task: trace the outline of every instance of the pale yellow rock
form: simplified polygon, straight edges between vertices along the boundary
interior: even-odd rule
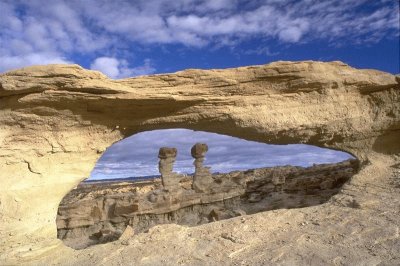
[[[98,158],[112,143],[136,133],[148,130],[167,128],[185,128],[220,133],[251,140],[277,144],[304,143],[346,151],[356,156],[364,163],[372,162],[352,183],[356,189],[372,183],[384,184],[386,205],[397,203],[394,189],[389,190],[390,182],[381,173],[390,174],[389,163],[398,163],[398,159],[393,155],[400,152],[400,96],[398,79],[393,75],[375,70],[358,70],[339,62],[309,62],[277,62],[265,65],[222,70],[187,70],[171,74],[157,75],[119,80],[111,80],[98,72],[86,70],[76,65],[54,65],[29,67],[0,75],[0,258],[0,264],[20,263],[23,259],[43,265],[50,261],[51,254],[59,254],[59,259],[53,259],[62,263],[61,257],[69,256],[74,259],[64,260],[64,264],[104,263],[95,259],[87,262],[85,254],[64,248],[56,238],[56,226],[55,221],[58,205],[65,194],[88,176]],[[392,251],[369,261],[372,265],[384,261],[392,264],[398,242],[399,228],[393,224],[372,227],[370,236]],[[234,258],[251,254],[244,246],[242,252],[238,249],[229,254],[210,252],[215,256]],[[134,262],[142,264],[156,262],[158,258],[143,251]],[[254,216],[262,220],[269,216],[269,224],[276,222],[281,219],[275,213]],[[287,263],[296,262],[295,256],[279,255],[273,252],[275,261],[285,257]],[[197,249],[200,242],[189,242],[185,247],[189,253]],[[296,220],[302,220],[300,211],[292,210],[286,214]],[[327,258],[316,262],[330,263],[343,261],[341,257]],[[169,249],[167,260],[170,264],[178,263],[169,256],[178,255]],[[217,225],[209,225],[210,237],[218,230]],[[183,264],[190,264],[196,259],[183,256]],[[299,236],[296,241],[304,246],[309,242]],[[101,254],[102,247],[93,248],[93,254]],[[321,207],[314,209],[325,215],[330,215]],[[378,203],[375,208],[388,208],[385,204]],[[158,248],[147,248],[157,255]],[[383,233],[384,240],[379,240],[378,232]],[[350,215],[359,216],[352,208]],[[336,230],[347,231],[345,225]],[[272,235],[259,233],[267,239]],[[365,217],[378,214],[371,211]],[[256,256],[252,256],[253,262],[259,262]],[[283,249],[278,249],[283,254],[289,254]],[[219,245],[217,240],[210,247]],[[128,249],[139,247],[131,244]],[[333,254],[341,253],[337,249]],[[353,256],[355,262],[358,255]]]
[[[134,229],[130,226],[128,225],[122,234],[119,239],[119,241],[127,241],[135,234]]]

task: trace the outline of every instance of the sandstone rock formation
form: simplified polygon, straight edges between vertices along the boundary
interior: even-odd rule
[[[162,183],[165,189],[168,190],[176,190],[179,186],[179,184],[180,178],[178,174],[173,172],[173,165],[176,159],[177,153],[177,149],[175,148],[162,147],[161,149],[160,147],[158,158],[160,159],[159,162],[159,171],[161,175]]]
[[[84,183],[67,195],[60,204],[57,218],[58,236],[67,245],[77,249],[85,248],[90,245],[117,240],[127,226],[136,233],[143,232],[158,224],[173,223],[192,226],[258,212],[282,208],[296,208],[317,205],[325,202],[332,196],[339,191],[340,187],[358,170],[358,160],[349,160],[336,164],[324,164],[306,168],[290,166],[254,169],[243,172],[238,171],[226,174],[215,174],[215,178],[221,180],[241,179],[241,182],[231,182],[232,186],[230,190],[213,182],[201,193],[194,193],[190,189],[177,194],[177,189],[172,188],[167,195],[157,184],[157,180],[137,183]],[[279,182],[280,190],[276,191],[276,176],[287,179],[285,185]],[[155,192],[158,196],[155,201],[147,202]],[[195,180],[189,179],[185,182],[191,183]],[[200,149],[196,143],[195,150]],[[165,195],[170,199],[165,201]],[[178,190],[181,185],[177,184]],[[201,149],[207,146],[202,145]]]
[[[359,206],[371,206],[360,211],[344,209],[329,204],[317,209],[318,215],[328,215],[332,211],[342,219],[333,226],[328,219],[320,219],[324,224],[319,237],[324,240],[333,230],[349,237],[358,232],[346,232],[350,224],[357,228],[355,220],[348,220],[353,215],[368,217],[362,225],[383,236],[380,248],[361,239],[343,238],[354,244],[357,252],[347,255],[360,262],[359,254],[376,263],[394,260],[396,255],[383,255],[384,250],[391,250],[392,254],[398,254],[398,226],[396,217],[386,217],[397,214],[395,205],[398,201],[397,188],[392,186],[390,165],[398,165],[400,119],[399,82],[394,75],[374,70],[358,70],[340,62],[308,62],[277,62],[266,65],[222,70],[187,70],[175,73],[117,80],[110,80],[99,72],[86,70],[76,65],[55,65],[30,67],[0,74],[0,260],[4,265],[40,257],[42,265],[52,260],[46,254],[70,255],[70,263],[83,264],[103,263],[95,256],[89,261],[90,256],[65,249],[57,236],[55,221],[59,202],[72,189],[88,176],[95,163],[107,147],[121,139],[142,131],[165,128],[184,128],[214,132],[267,143],[281,144],[304,143],[346,151],[359,158],[364,168],[351,182],[352,190],[347,191],[349,198],[357,198]],[[251,223],[254,228],[261,224],[279,224],[280,216],[300,221],[306,217],[315,217],[311,209],[261,215]],[[314,246],[304,251],[304,242],[294,230],[299,227],[292,225],[294,229],[285,228],[288,235],[299,238],[291,248],[292,254],[303,252],[312,253]],[[245,239],[262,237],[268,240],[274,230],[259,230],[256,235],[239,225],[246,234]],[[341,258],[326,255],[326,259],[317,260],[322,264],[341,262]],[[157,259],[144,250],[134,258],[135,264],[146,257]],[[375,260],[364,252],[366,244],[379,255]],[[214,237],[220,232],[217,225],[210,225],[208,235]],[[189,250],[175,252],[167,247],[169,254],[190,256]],[[258,258],[250,255],[251,249],[245,249],[239,256],[249,255],[255,263]],[[108,247],[93,249],[94,254],[104,255]],[[190,229],[194,237],[201,239],[201,229]],[[185,249],[196,248],[206,243],[200,240]],[[141,245],[135,244],[125,250],[130,254]],[[152,246],[152,254],[162,254],[162,249]],[[343,195],[339,195],[336,202],[348,202]],[[187,230],[173,227],[171,231],[183,233]],[[166,228],[163,237],[172,236]],[[138,240],[150,243],[144,235]],[[334,254],[340,254],[340,249],[331,249]],[[320,247],[327,242],[315,243],[315,247]],[[207,262],[207,254],[198,254]],[[210,251],[215,261],[219,255]],[[338,243],[342,240],[337,236],[334,240]],[[238,255],[231,255],[231,261]],[[160,237],[157,243],[164,242]]]
[[[208,151],[208,145],[204,143],[196,143],[191,149],[191,154],[193,158],[198,159],[203,159]],[[203,162],[202,160],[201,162]]]
[[[196,143],[192,148],[191,150],[191,154],[194,159],[195,157],[195,160],[193,164],[195,166],[195,170],[192,187],[197,192],[205,192],[209,191],[212,187],[214,183],[210,170],[210,168],[208,167],[203,166],[205,154],[208,150],[208,148],[207,144],[200,143]]]

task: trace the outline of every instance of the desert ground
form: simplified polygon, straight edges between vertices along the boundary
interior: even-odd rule
[[[351,179],[329,202],[316,206],[294,209],[280,209],[242,216],[192,227],[170,224],[157,225],[145,233],[125,236],[121,239],[110,243],[97,245],[81,250],[75,250],[66,247],[62,244],[42,255],[43,259],[27,262],[32,265],[205,265],[369,265],[400,265],[400,162],[398,157],[381,156],[377,155],[374,160]]]

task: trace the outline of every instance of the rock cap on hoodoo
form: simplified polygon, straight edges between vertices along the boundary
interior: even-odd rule
[[[162,147],[159,149],[159,153],[158,158],[162,159],[171,158],[175,158],[177,155],[177,149],[175,148],[166,147]]]
[[[198,159],[196,158],[201,158],[205,157],[205,154],[208,150],[208,145],[203,143],[196,143],[191,149],[191,153],[192,157]]]

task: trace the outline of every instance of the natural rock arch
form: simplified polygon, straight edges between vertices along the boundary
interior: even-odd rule
[[[304,167],[289,165],[272,166],[271,162],[282,164],[278,158],[284,154],[296,156],[300,148],[300,154],[316,153],[323,157],[329,149],[318,150],[315,146],[306,145],[306,152],[296,145],[268,147],[268,145],[210,133],[180,129],[181,130],[157,130],[131,137],[129,141],[121,141],[108,149],[96,165],[95,170],[100,163],[100,168],[91,172],[91,178],[98,177],[107,178],[105,183],[96,178],[87,182],[83,182],[65,196],[60,204],[57,215],[58,238],[62,240],[66,246],[79,250],[95,245],[123,239],[133,231],[135,235],[150,231],[155,226],[161,224],[175,224],[192,227],[245,215],[274,210],[310,207],[325,203],[338,193],[340,189],[359,169],[358,161],[342,152],[328,151],[336,155],[335,162],[322,162]],[[214,173],[220,162],[230,164],[235,161],[235,166],[242,169],[230,169],[225,167]],[[136,166],[131,168],[127,164],[144,160],[152,170]],[[159,178],[155,177],[157,161],[148,162],[149,156],[157,158]],[[211,149],[211,157],[206,155],[209,146],[203,142],[208,138]],[[303,157],[294,164],[312,163]],[[115,166],[116,162],[124,165],[120,173]],[[221,154],[217,148],[230,148]],[[108,175],[99,169],[112,169]],[[178,169],[174,169],[174,161],[180,162]],[[259,156],[265,161],[251,162],[246,160],[258,160]],[[270,149],[278,153],[276,160],[274,153]],[[177,154],[185,154],[178,159]],[[203,164],[208,156],[207,165]],[[148,177],[139,177],[145,173]],[[187,174],[181,173],[184,168]],[[246,158],[252,153],[252,158]],[[215,147],[216,153],[212,154]]]
[[[0,186],[1,260],[9,260],[14,256],[35,255],[61,244],[56,238],[55,219],[58,205],[63,196],[87,176],[106,147],[123,138],[145,130],[181,127],[218,133],[274,144],[304,143],[341,150],[351,153],[365,163],[372,152],[393,153],[400,151],[398,139],[400,126],[399,80],[391,74],[373,70],[357,70],[339,62],[278,62],[267,65],[223,70],[188,70],[172,74],[158,75],[119,80],[110,80],[98,72],[86,70],[76,65],[54,65],[25,68],[0,75]]]

